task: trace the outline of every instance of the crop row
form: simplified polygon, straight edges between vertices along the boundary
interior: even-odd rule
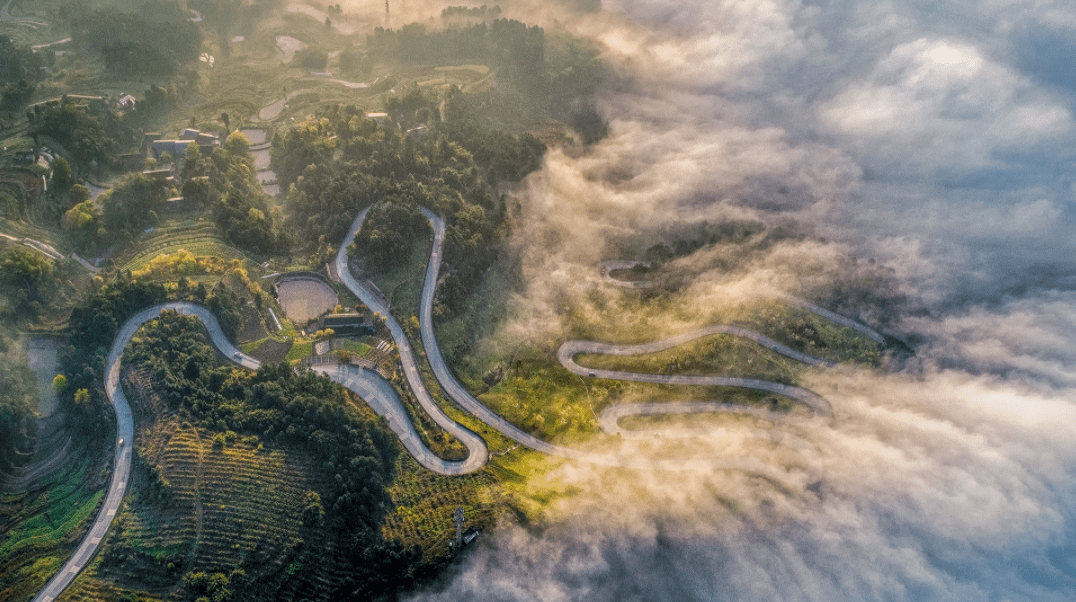
[[[153,258],[163,254],[173,253],[182,249],[189,251],[196,256],[214,256],[221,257],[227,260],[244,258],[244,253],[228,245],[215,236],[207,235],[205,236],[194,236],[168,242],[139,253],[123,265],[123,269],[136,270],[141,268],[148,264]]]

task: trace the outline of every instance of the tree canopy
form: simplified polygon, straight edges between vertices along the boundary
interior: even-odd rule
[[[176,73],[181,65],[197,60],[201,51],[202,39],[201,31],[180,9],[178,4],[164,0],[149,0],[135,4],[132,12],[110,5],[95,7],[85,0],[73,0],[62,8],[62,15],[70,27],[75,44],[99,53],[109,70],[127,76],[152,75],[170,75]]]
[[[0,110],[10,112],[18,111],[29,102],[38,83],[44,76],[44,62],[41,56],[34,52],[29,46],[16,43],[7,36],[0,36]]]

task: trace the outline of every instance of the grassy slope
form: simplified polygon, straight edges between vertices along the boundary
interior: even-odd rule
[[[0,523],[4,535],[0,539],[0,600],[19,600],[27,598],[43,586],[69,557],[89,527],[104,493],[104,487],[109,473],[97,464],[101,459],[97,453],[87,453],[82,450],[73,454],[67,469],[59,473],[52,482],[39,490],[25,493],[7,494],[0,496]]]

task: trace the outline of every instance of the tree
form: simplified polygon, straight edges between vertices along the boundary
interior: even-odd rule
[[[150,179],[141,173],[127,174],[109,191],[101,194],[102,218],[105,228],[113,232],[126,232],[133,235],[146,228],[155,224],[155,217],[161,210],[167,197],[167,193],[162,182]]]
[[[230,133],[230,121],[229,116],[227,112],[222,112],[221,116],[221,120],[225,126],[226,132]]]
[[[92,194],[88,187],[82,184],[73,184],[69,190],[68,195],[69,201],[72,206],[88,201],[92,198]]]
[[[316,528],[320,526],[325,514],[320,495],[316,492],[312,491],[307,491],[304,497],[303,506],[301,517],[303,526],[307,528]]]
[[[53,388],[58,391],[63,391],[67,385],[67,381],[66,377],[62,374],[57,374],[53,380]]]
[[[93,201],[88,199],[75,205],[64,214],[61,220],[61,226],[74,240],[77,246],[81,248],[93,247],[103,239],[103,228],[99,209]],[[75,185],[72,189],[79,188],[86,188],[80,185]]]
[[[63,157],[57,157],[52,164],[52,183],[54,188],[58,190],[66,190],[70,188],[73,183],[73,176],[70,163]]]

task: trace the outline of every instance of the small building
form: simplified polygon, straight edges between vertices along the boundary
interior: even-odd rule
[[[364,313],[345,313],[341,314],[332,314],[324,315],[318,318],[318,329],[321,330],[328,328],[333,330],[336,335],[343,336],[361,336],[370,335],[375,332],[374,326],[370,314]]]
[[[171,214],[177,214],[189,211],[195,208],[194,203],[182,196],[168,198],[163,206],[164,212]]]
[[[168,168],[159,168],[161,169],[146,170],[142,172],[143,176],[149,179],[162,182],[166,182],[173,174],[172,169]]]
[[[151,149],[155,159],[160,160],[162,154],[167,152],[175,159],[182,159],[185,155],[187,147],[196,142],[193,139],[189,140],[184,140],[157,140],[152,142]]]
[[[380,125],[386,125],[389,121],[389,117],[388,113],[382,112],[366,112],[366,118],[372,120],[376,122]]]
[[[196,140],[200,134],[199,130],[192,129],[190,128],[186,128],[179,134],[178,138],[181,140]]]
[[[129,94],[125,94],[118,101],[118,106],[129,109],[133,109],[136,104],[136,100],[134,96]]]

